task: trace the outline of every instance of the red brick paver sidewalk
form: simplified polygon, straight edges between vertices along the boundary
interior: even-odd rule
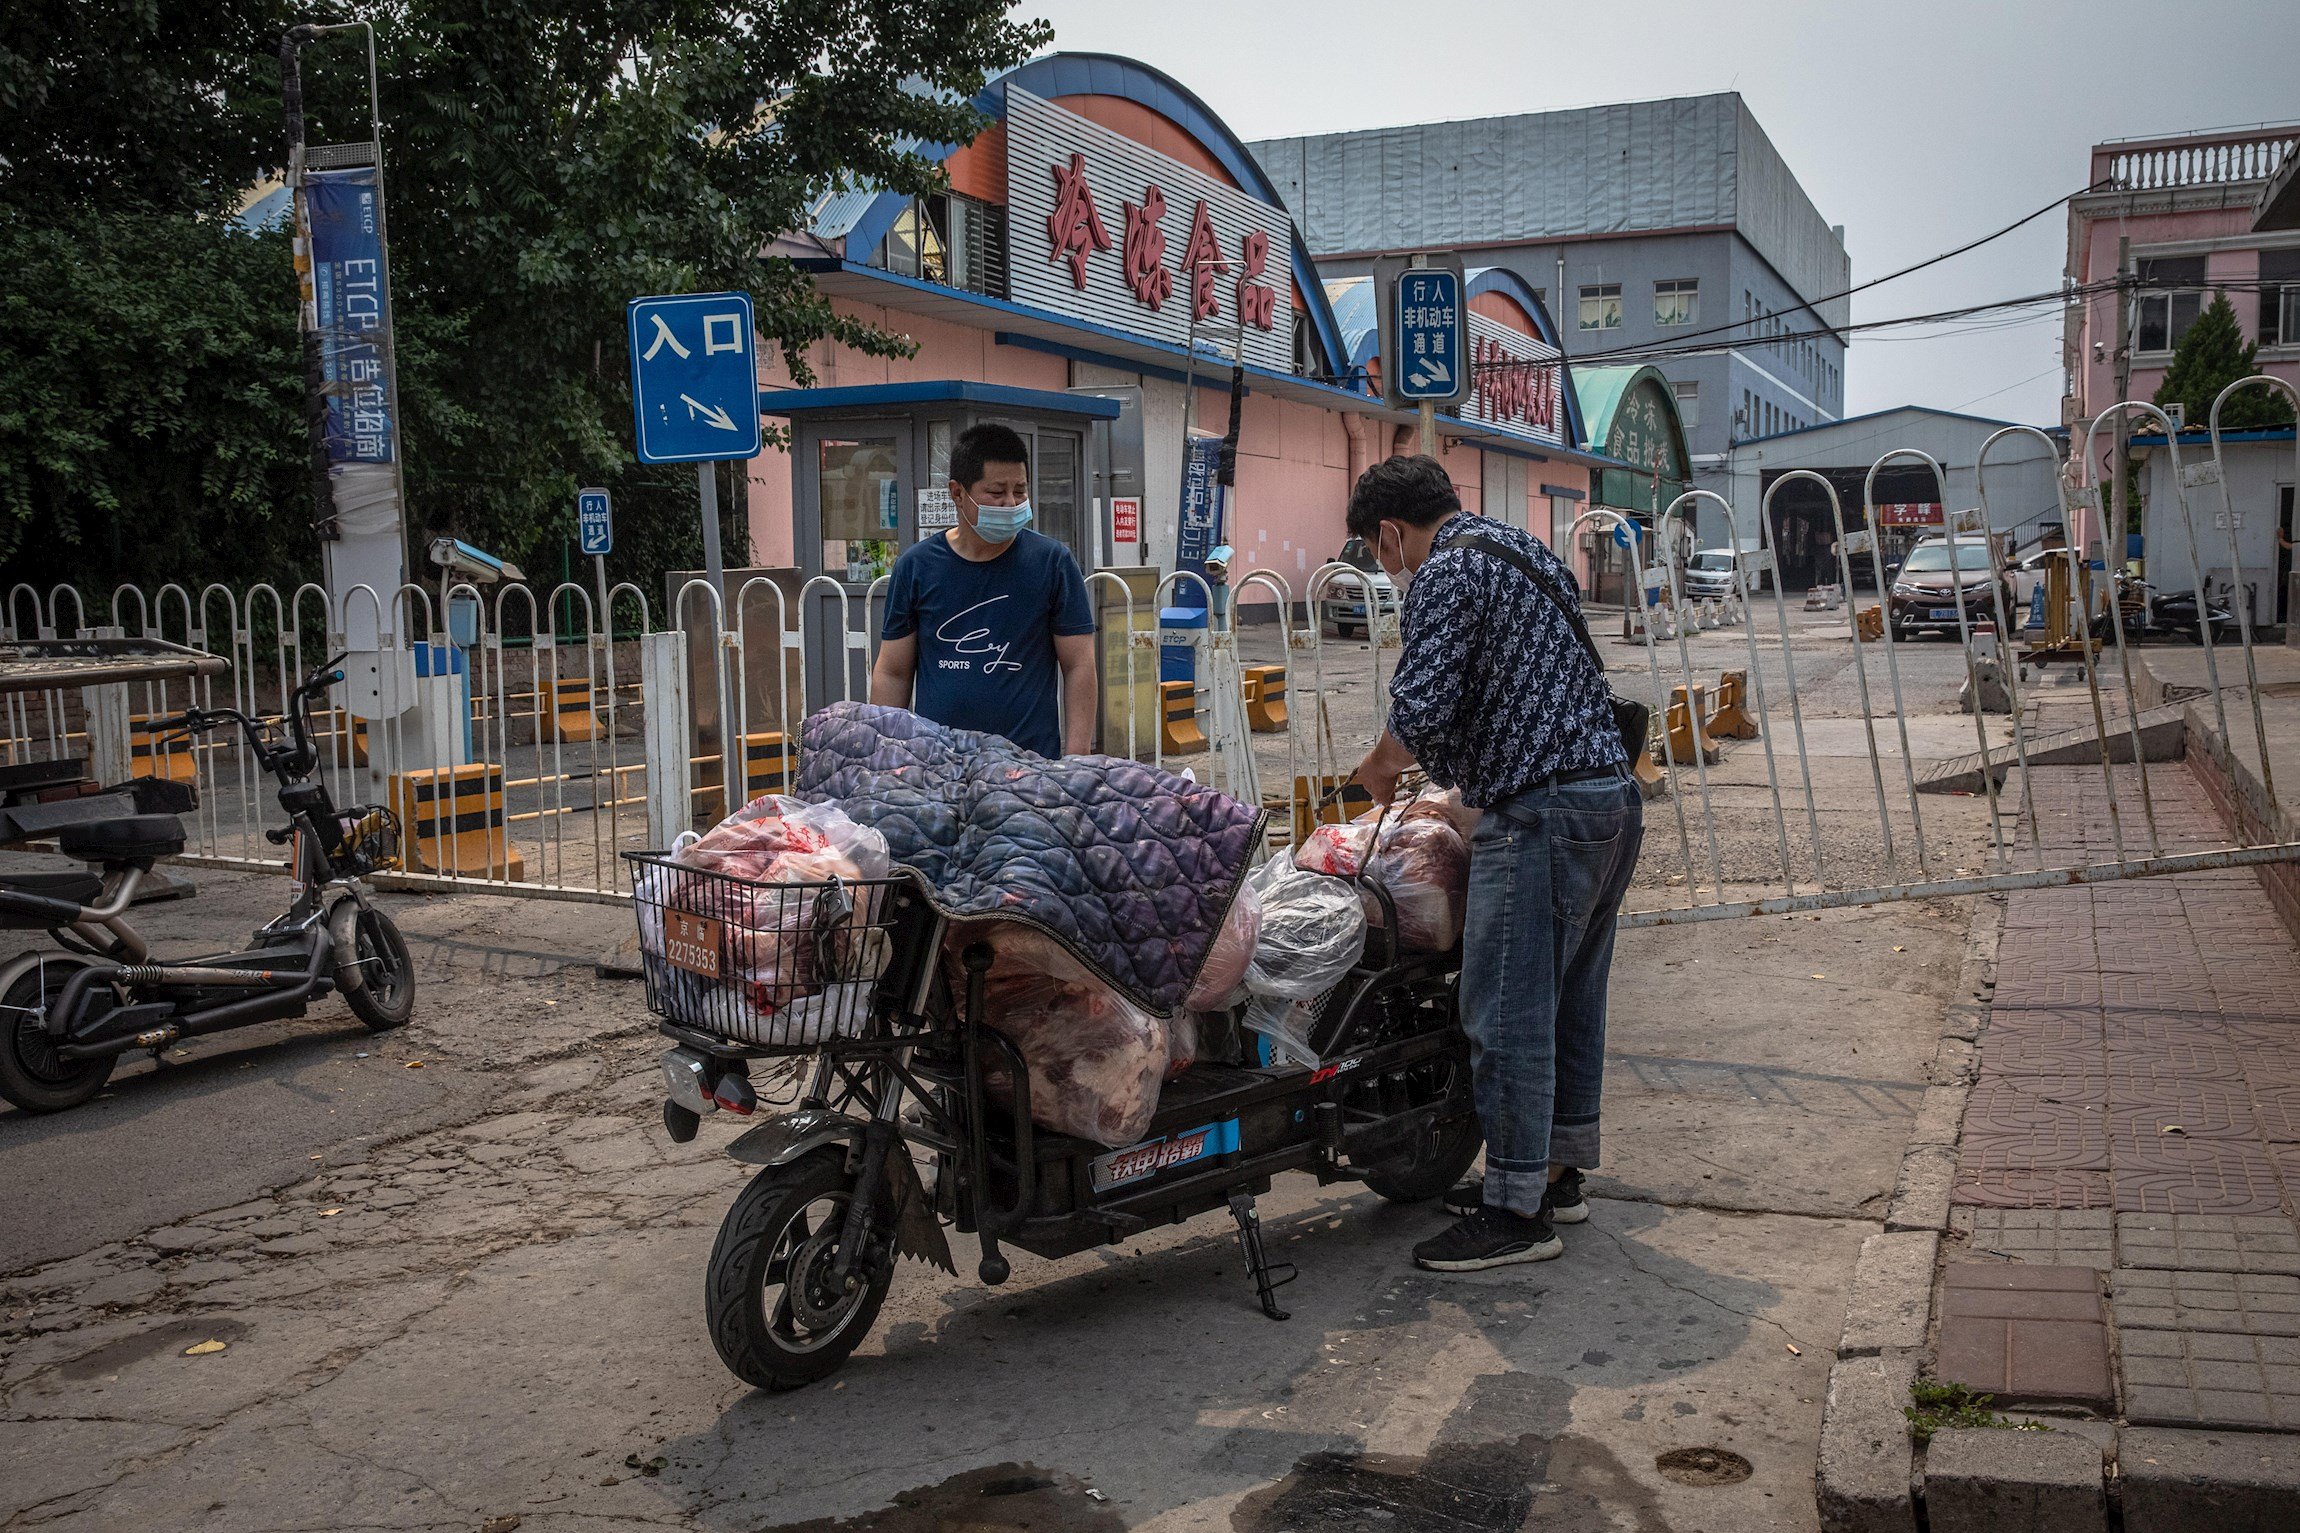
[[[1975,1257],[2010,1258],[2011,1266],[1950,1265],[1948,1289],[1994,1303],[1943,1308],[1938,1362],[1942,1375],[2019,1401],[2112,1404],[2101,1384],[2114,1371],[2116,1413],[2134,1425],[2300,1430],[2300,1129],[2300,954],[2252,872],[2235,870],[2016,894],[2008,904],[1992,1008],[1963,1122],[1954,1219]],[[2112,861],[2115,837],[2097,770],[2039,769],[2032,783],[2047,864]],[[2164,852],[2201,850],[2229,842],[2197,779],[2177,764],[2149,771],[2157,833]],[[2121,773],[2125,852],[2150,850],[2136,777]]]

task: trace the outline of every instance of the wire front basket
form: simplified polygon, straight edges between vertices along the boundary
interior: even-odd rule
[[[684,866],[664,853],[624,853],[634,865],[633,889],[649,1009],[668,1020],[753,1047],[804,1052],[831,1038],[857,1036],[868,1023],[876,982],[894,960],[895,878],[775,884]]]

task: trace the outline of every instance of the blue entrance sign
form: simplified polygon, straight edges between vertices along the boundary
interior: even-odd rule
[[[610,493],[604,488],[579,489],[577,503],[581,554],[589,556],[605,556],[613,551],[613,528]]]
[[[1416,268],[1399,274],[1395,301],[1397,378],[1397,395],[1408,400],[1449,400],[1464,392],[1466,359],[1466,317],[1459,274],[1443,268]]]
[[[747,293],[732,292],[638,298],[628,305],[637,458],[648,463],[696,462],[753,457],[761,446],[752,303]]]

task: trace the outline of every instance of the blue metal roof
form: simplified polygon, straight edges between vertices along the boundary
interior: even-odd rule
[[[760,391],[761,414],[787,416],[826,410],[851,410],[938,403],[966,403],[993,408],[1069,414],[1100,419],[1116,419],[1123,407],[1116,399],[961,380],[934,380],[890,384],[804,389],[764,389]]]

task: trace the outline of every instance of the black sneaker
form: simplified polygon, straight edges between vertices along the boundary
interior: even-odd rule
[[[1570,1169],[1547,1188],[1545,1214],[1555,1224],[1573,1224],[1587,1221],[1590,1213],[1582,1189],[1582,1173],[1577,1169]],[[1483,1206],[1483,1175],[1472,1175],[1442,1196],[1441,1205],[1446,1212],[1457,1217],[1465,1217]]]
[[[1512,1264],[1543,1261],[1560,1256],[1565,1248],[1545,1217],[1526,1218],[1509,1211],[1481,1207],[1441,1233],[1413,1247],[1415,1264],[1426,1269],[1449,1272],[1466,1272]]]
[[[1544,1214],[1555,1224],[1576,1224],[1588,1220],[1590,1211],[1584,1195],[1582,1172],[1577,1169],[1566,1169],[1557,1181],[1550,1183],[1546,1191]]]

